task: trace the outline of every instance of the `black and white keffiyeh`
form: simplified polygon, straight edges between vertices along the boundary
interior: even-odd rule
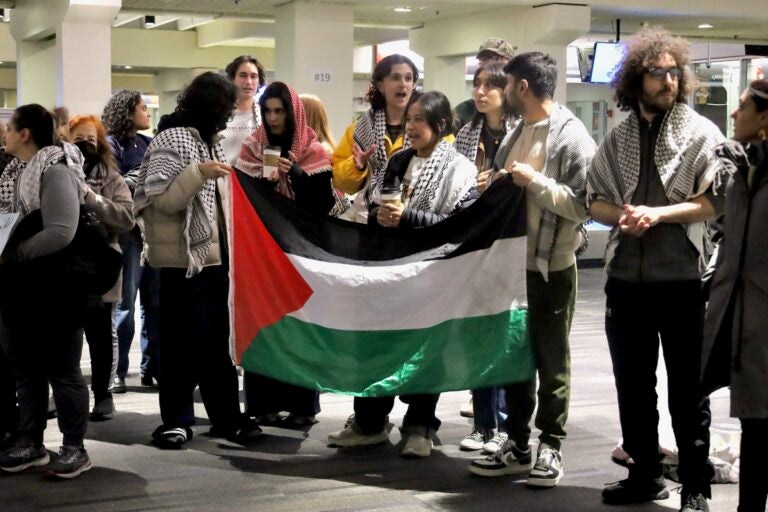
[[[474,163],[476,159],[480,143],[481,134],[485,123],[485,119],[480,119],[475,127],[473,127],[471,122],[462,127],[457,134],[454,144],[458,152]]]
[[[368,160],[369,176],[363,188],[363,196],[366,210],[371,206],[371,193],[381,184],[388,159],[385,142],[386,132],[386,114],[384,109],[371,109],[358,120],[353,131],[353,139],[355,144],[365,152],[374,143],[377,148]],[[402,149],[407,149],[410,145],[410,140],[406,135]]]
[[[467,165],[461,165],[465,158],[457,152],[453,145],[443,139],[438,144],[427,159],[417,177],[415,183],[406,184],[414,190],[409,199],[408,208],[433,213],[450,214],[476,183],[476,168],[467,161],[463,163]],[[380,196],[380,189],[371,194],[375,197]]]
[[[677,103],[664,117],[656,144],[654,160],[668,200],[670,204],[678,204],[704,194],[716,180],[720,169],[720,164],[713,150],[715,146],[725,141],[725,137],[715,125],[686,105]],[[588,205],[598,199],[620,206],[630,204],[636,190],[640,173],[640,128],[638,114],[632,113],[628,118],[606,136],[595,155],[588,176]],[[703,254],[703,223],[683,224],[689,238],[696,248]],[[618,229],[611,232],[606,253],[609,261],[618,242]]]
[[[65,163],[69,171],[74,174],[79,184],[79,201],[82,203],[86,188],[83,170],[83,156],[77,147],[67,142],[61,142],[60,145],[47,146],[41,149],[26,163],[16,159],[11,160],[0,177],[0,213],[20,213],[19,220],[34,211],[40,208],[40,195],[43,175],[52,167],[59,163]]]
[[[197,164],[214,159],[221,162],[226,161],[219,143],[213,146],[211,154],[195,128],[178,128],[165,129],[153,139],[141,163],[134,199],[134,211],[138,218],[144,209],[151,205],[154,199],[163,193],[183,170],[191,164]],[[187,244],[188,258],[187,277],[192,277],[202,270],[210,250],[216,219],[216,180],[206,180],[202,190],[198,192],[187,207],[183,229],[183,237]]]

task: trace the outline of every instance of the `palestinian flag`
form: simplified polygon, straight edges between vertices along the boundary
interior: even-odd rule
[[[239,172],[233,182],[232,281],[235,353],[238,361],[246,370],[317,390],[361,396],[377,396],[468,389],[533,379],[534,371],[533,355],[527,337],[526,283],[525,279],[526,233],[524,193],[509,179],[500,179],[471,207],[433,226],[413,229],[376,228],[329,217],[317,217],[300,210],[294,202],[265,188],[255,180]]]

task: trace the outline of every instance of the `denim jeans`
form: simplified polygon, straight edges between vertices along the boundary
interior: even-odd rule
[[[474,425],[476,429],[491,430],[497,429],[502,432],[506,432],[505,421],[507,417],[507,410],[504,391],[503,387],[490,387],[472,390],[472,396],[474,419]]]
[[[142,374],[147,374],[157,378],[159,374],[159,312],[160,274],[158,269],[141,265],[142,239],[138,227],[120,237],[120,244],[123,254],[122,299],[115,307],[115,322],[118,339],[118,355],[117,376],[124,378],[128,372],[129,361],[128,357],[135,331],[135,305],[138,292],[140,291],[140,303],[142,324],[140,338],[142,357],[140,369]]]

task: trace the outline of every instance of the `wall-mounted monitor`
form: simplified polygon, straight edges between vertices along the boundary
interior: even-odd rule
[[[591,72],[589,81],[593,83],[610,83],[613,78],[614,74],[622,62],[626,52],[626,47],[623,43],[595,42]]]

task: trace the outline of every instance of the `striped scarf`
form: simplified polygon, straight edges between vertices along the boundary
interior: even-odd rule
[[[212,160],[208,145],[204,143],[196,129],[179,127],[164,130],[154,138],[147,149],[141,164],[134,199],[134,212],[139,219],[143,210],[151,205],[156,198],[164,193],[181,172],[191,164],[196,164]],[[186,209],[183,227],[183,236],[187,245],[188,257],[187,277],[192,277],[202,270],[209,253],[213,236],[213,229],[216,229],[216,180],[208,179],[205,183],[201,191],[196,194]],[[226,162],[220,144],[216,143],[212,148],[213,159],[220,162]]]

